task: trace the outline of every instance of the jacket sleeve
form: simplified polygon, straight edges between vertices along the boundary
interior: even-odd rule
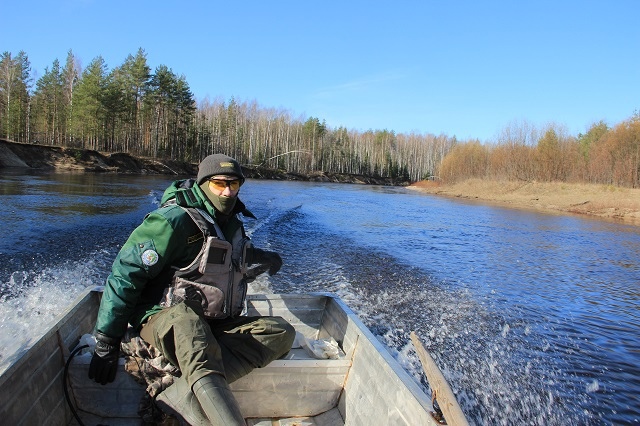
[[[178,236],[170,222],[162,215],[154,212],[148,215],[142,223],[132,233],[118,254],[113,264],[111,273],[106,281],[95,329],[100,332],[112,338],[123,338],[129,321],[142,292],[149,281],[159,274],[164,268],[171,265],[174,254]]]

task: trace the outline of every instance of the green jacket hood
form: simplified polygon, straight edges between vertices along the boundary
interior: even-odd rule
[[[185,179],[181,180],[173,181],[170,186],[166,188],[160,201],[160,205],[164,205],[164,204],[172,199],[175,199],[178,191],[190,189],[195,186],[195,179]],[[197,206],[189,206],[192,207],[203,207],[204,200],[200,200]]]

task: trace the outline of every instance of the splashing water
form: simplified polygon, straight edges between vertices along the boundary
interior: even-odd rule
[[[104,264],[95,260],[84,262],[69,262],[53,267],[47,267],[36,273],[23,271],[13,273],[7,283],[3,283],[2,288],[8,289],[0,298],[0,363],[0,372],[4,370],[25,352],[55,323],[57,319],[82,291],[88,287],[103,284]]]

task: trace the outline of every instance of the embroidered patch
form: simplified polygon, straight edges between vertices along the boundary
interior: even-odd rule
[[[148,266],[152,266],[156,264],[158,262],[159,258],[157,252],[151,249],[147,249],[149,250],[144,251],[141,256],[143,264],[147,265]]]
[[[229,162],[221,162],[220,165],[223,169],[224,168],[230,167],[228,168],[233,168],[233,163]]]
[[[187,238],[187,243],[190,244],[191,244],[200,240],[204,238],[202,233],[197,233],[199,234],[196,234]]]

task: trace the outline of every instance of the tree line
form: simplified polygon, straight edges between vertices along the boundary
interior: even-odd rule
[[[536,127],[525,121],[510,123],[502,132],[496,142],[481,144],[477,141],[468,141],[454,146],[439,166],[438,173],[442,179],[451,182],[472,178],[478,178],[495,180],[548,181],[601,184],[636,188],[640,186],[640,114],[636,111],[631,118],[611,127],[602,121],[592,124],[585,134],[580,133],[577,137],[568,135],[563,126],[551,123],[541,128]]]
[[[129,55],[122,64],[110,70],[102,57],[98,56],[82,69],[72,51],[68,52],[66,61],[63,65],[56,59],[34,83],[27,54],[21,51],[15,56],[5,51],[0,57],[0,136],[20,142],[90,149],[105,152],[126,152],[132,155],[197,162],[212,152],[223,152],[235,157],[243,164],[283,169],[293,173],[308,174],[317,171],[387,177],[405,181],[415,181],[429,176],[455,142],[455,138],[439,135],[399,134],[386,130],[355,131],[341,127],[333,130],[318,118],[294,116],[287,110],[262,107],[254,101],[206,99],[197,103],[185,77],[176,75],[166,64],[151,70],[144,50],[140,48],[135,55]]]
[[[638,187],[640,170],[640,119],[638,114],[612,128],[602,122],[594,124],[585,135],[571,136],[560,125],[551,124],[539,129],[527,123],[510,123],[494,141],[481,143],[477,140],[458,141],[455,136],[424,134],[398,134],[389,130],[357,131],[343,127],[331,128],[317,117],[294,116],[289,110],[264,107],[253,101],[195,99],[185,76],[176,74],[166,65],[157,66],[152,72],[144,50],[140,48],[135,55],[129,55],[122,64],[110,70],[102,57],[97,55],[83,70],[71,49],[63,65],[56,59],[35,82],[28,57],[22,50],[15,56],[6,51],[0,55],[0,136],[13,141],[89,149],[105,152],[126,152],[132,155],[195,162],[214,152],[223,152],[236,158],[243,164],[283,170],[293,173],[308,174],[319,171],[385,177],[407,182],[436,177],[446,181],[456,181],[472,177],[515,180],[549,180],[596,183]]]

